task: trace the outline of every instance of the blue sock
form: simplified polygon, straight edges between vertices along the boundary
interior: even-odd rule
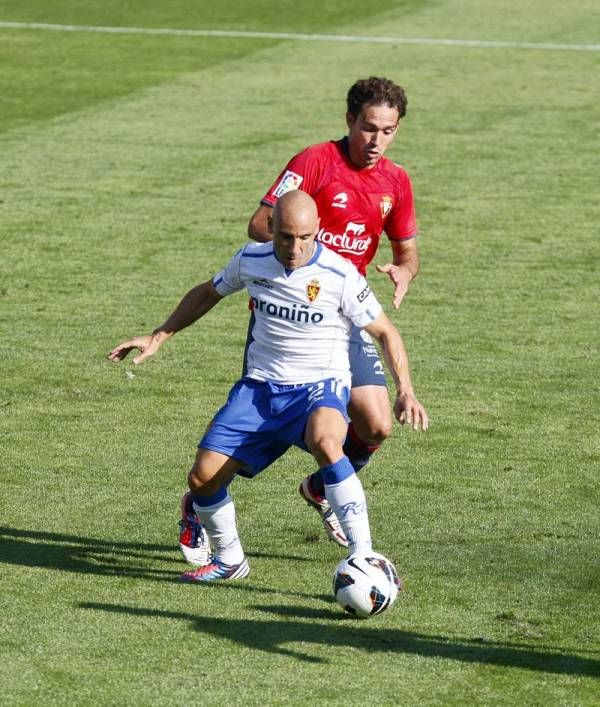
[[[348,457],[342,456],[338,461],[334,463],[321,468],[320,470],[324,484],[329,485],[338,484],[355,473],[352,465]]]
[[[192,498],[193,504],[202,507],[210,507],[224,500],[227,496],[227,486],[222,486],[217,492],[209,496],[196,494],[197,493],[192,492]]]
[[[345,455],[342,458],[333,464],[324,467],[318,470],[309,476],[309,484],[313,495],[325,498],[325,484],[337,483],[351,475],[355,471],[351,462]]]
[[[352,423],[350,423],[346,439],[343,446],[343,450],[346,456],[349,460],[355,472],[358,473],[363,467],[367,465],[372,455],[381,445],[368,446],[360,438],[355,431]],[[325,497],[324,481],[321,468],[309,476],[309,480],[310,488],[315,496]]]

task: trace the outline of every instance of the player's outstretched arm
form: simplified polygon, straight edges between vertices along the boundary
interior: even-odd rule
[[[133,359],[133,363],[137,365],[156,353],[165,341],[179,331],[194,323],[212,309],[222,297],[215,288],[211,280],[192,288],[183,298],[177,307],[162,325],[156,328],[152,334],[144,336],[135,337],[120,344],[108,354],[108,358],[114,362],[118,362],[124,359],[131,351],[136,350],[141,352]]]
[[[393,303],[394,308],[398,309],[404,297],[407,292],[411,281],[415,278],[419,268],[419,258],[417,249],[416,238],[402,241],[391,241],[393,256],[393,263],[388,263],[376,266],[377,271],[388,275],[394,286]]]
[[[394,405],[394,413],[398,421],[402,424],[408,424],[415,430],[428,430],[429,420],[426,410],[417,399],[413,390],[409,369],[408,356],[402,339],[398,331],[383,311],[377,318],[365,328],[368,333],[377,338],[381,345],[384,358],[394,381],[397,393]]]
[[[258,242],[268,242],[272,240],[272,234],[269,228],[268,221],[272,214],[273,209],[265,204],[261,204],[252,216],[248,225],[248,236],[252,239]]]

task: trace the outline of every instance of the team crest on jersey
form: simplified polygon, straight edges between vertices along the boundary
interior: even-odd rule
[[[279,198],[289,191],[296,190],[299,188],[303,180],[303,177],[290,170],[286,170],[273,193],[274,197]]]
[[[315,301],[320,291],[321,286],[318,280],[314,279],[307,284],[307,295],[308,299],[311,303]]]
[[[381,213],[384,218],[390,211],[392,207],[392,199],[389,195],[384,195],[381,200],[380,205]]]

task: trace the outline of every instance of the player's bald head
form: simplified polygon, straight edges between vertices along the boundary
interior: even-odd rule
[[[284,194],[275,205],[272,216],[269,220],[269,228],[273,237],[273,244],[276,257],[287,269],[293,269],[304,266],[311,259],[315,246],[315,239],[319,225],[319,220],[316,205],[312,197],[304,192],[296,190]]]
[[[304,192],[299,190],[293,190],[283,195],[276,204],[273,211],[273,229],[275,233],[284,230],[289,233],[313,233],[317,230],[318,222],[318,215],[316,203],[311,196]]]

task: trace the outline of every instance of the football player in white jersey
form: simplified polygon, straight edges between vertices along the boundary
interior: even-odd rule
[[[347,537],[350,553],[372,549],[365,495],[360,481],[342,448],[346,436],[350,378],[348,354],[350,323],[363,328],[379,340],[397,390],[394,412],[398,420],[416,429],[429,427],[427,413],[414,394],[408,368],[408,360],[401,337],[354,266],[314,241],[319,226],[315,201],[304,192],[294,191],[280,198],[272,217],[273,242],[246,245],[217,276],[189,291],[163,325],[149,335],[127,340],[110,351],[109,358],[116,363],[134,349],[141,351],[133,361],[138,364],[155,353],[166,340],[207,313],[221,298],[246,287],[254,305],[255,322],[247,357],[245,376],[233,386],[226,404],[220,409],[200,442],[195,461],[188,476],[190,491],[187,497],[199,522],[197,531],[214,553],[200,566],[181,575],[184,581],[205,582],[246,577],[250,570],[236,529],[235,508],[227,487],[236,475],[254,477],[294,445],[311,452],[324,476],[326,496]]]

